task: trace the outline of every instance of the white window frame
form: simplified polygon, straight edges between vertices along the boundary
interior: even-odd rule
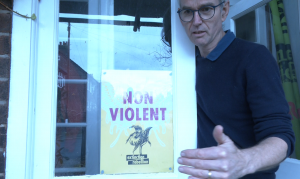
[[[224,23],[224,30],[228,30],[229,28],[235,35],[236,33],[236,29],[235,20],[241,17],[250,12],[255,10],[255,14],[256,32],[256,43],[258,43],[264,45],[268,47],[267,31],[266,20],[267,19],[265,11],[265,7],[267,3],[271,1],[272,0],[253,0],[249,1],[243,0],[231,0],[230,3],[231,5],[230,10],[227,18],[225,22]]]
[[[235,3],[229,2],[233,4],[230,8],[230,10],[227,18],[225,22],[224,23],[224,30],[230,29],[235,35],[236,33],[236,29],[235,20],[239,18],[252,11],[255,11],[256,37],[256,43],[262,44],[268,48],[267,30],[266,21],[267,17],[266,16],[265,9],[265,5],[272,0],[253,0],[249,1],[243,0],[235,0],[233,2]]]
[[[172,32],[174,91],[173,90],[174,124],[174,173],[150,174],[104,175],[66,177],[55,177],[54,175],[56,124],[56,114],[58,43],[58,22],[59,0],[14,0],[14,10],[20,13],[30,15],[34,12],[38,18],[34,21],[28,20],[13,14],[11,66],[9,109],[7,140],[6,177],[8,179],[22,178],[29,179],[46,179],[61,178],[88,179],[134,178],[143,179],[141,178],[169,179],[186,178],[187,176],[178,172],[177,158],[182,150],[187,149],[196,148],[197,113],[196,104],[195,81],[195,59],[194,46],[188,39],[180,22],[176,12],[178,8],[177,0],[172,0]]]

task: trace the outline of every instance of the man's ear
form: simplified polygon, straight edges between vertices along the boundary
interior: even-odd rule
[[[229,13],[230,4],[230,0],[225,0],[225,1],[222,11],[222,21],[223,23],[226,19]]]

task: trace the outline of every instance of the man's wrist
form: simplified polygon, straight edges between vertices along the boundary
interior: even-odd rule
[[[255,157],[256,154],[255,149],[243,149],[241,150],[242,156],[244,159],[245,164],[243,170],[243,176],[245,176],[245,175],[254,173],[258,170],[259,166],[259,161],[256,161],[258,160],[260,160]],[[255,158],[256,160],[254,160]]]

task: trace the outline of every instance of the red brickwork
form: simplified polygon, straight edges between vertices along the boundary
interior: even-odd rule
[[[8,92],[9,86],[9,81],[7,80],[2,80],[4,81],[0,81],[0,90],[1,88],[0,93],[0,98],[3,102],[4,99],[4,101],[8,101],[8,96],[9,90]]]
[[[10,55],[11,50],[9,49],[11,48],[10,44],[11,38],[9,34],[9,36],[5,35],[1,35],[0,33],[0,55]]]
[[[5,158],[6,150],[7,128],[8,109],[9,95],[10,68],[11,64],[11,40],[12,18],[12,13],[2,5],[0,3],[0,173],[5,175],[5,163],[6,159]],[[3,3],[12,9],[13,4],[13,0],[0,0]],[[0,179],[4,179],[6,177],[0,175]]]
[[[0,28],[0,32],[6,33],[10,33],[12,28],[11,24],[12,22],[12,18],[11,14],[7,14],[6,12],[6,14],[2,13],[1,15],[0,13],[0,24],[4,24],[6,25],[1,25]]]
[[[9,78],[10,68],[10,58],[8,57],[0,57],[0,77],[3,78]]]

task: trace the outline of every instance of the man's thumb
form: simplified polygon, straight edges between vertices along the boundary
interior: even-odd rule
[[[227,142],[231,142],[231,140],[228,136],[223,133],[223,127],[219,125],[215,127],[213,131],[213,136],[216,141],[217,141],[218,145],[221,145]]]

